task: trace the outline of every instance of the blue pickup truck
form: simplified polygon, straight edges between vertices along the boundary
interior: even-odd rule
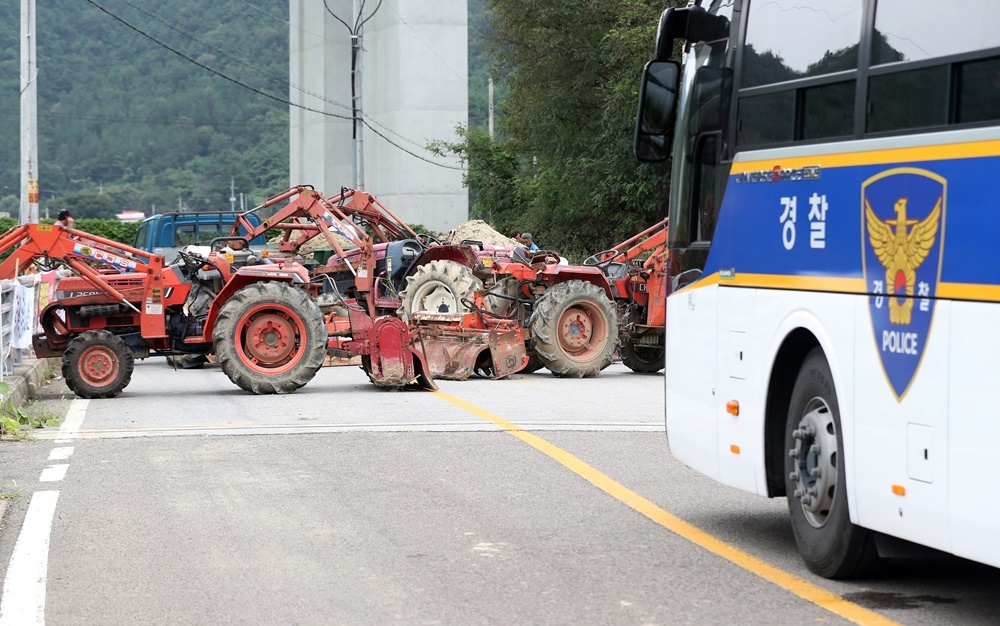
[[[208,245],[214,238],[230,235],[235,221],[235,212],[169,212],[151,216],[140,223],[133,247],[165,256],[168,264],[175,258],[177,249],[190,245]],[[267,243],[261,235],[251,241],[251,245],[263,246]],[[249,214],[248,219],[257,226],[261,219],[255,214]]]

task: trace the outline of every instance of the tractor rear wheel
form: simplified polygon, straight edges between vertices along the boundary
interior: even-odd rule
[[[134,359],[131,351],[122,338],[105,330],[92,330],[81,334],[71,341],[62,356],[62,374],[70,390],[80,397],[88,399],[109,398],[118,396],[130,381],[134,366]]]
[[[474,292],[483,288],[482,281],[473,274],[471,269],[457,262],[445,260],[436,260],[418,267],[415,272],[406,278],[406,286],[401,295],[402,305],[396,312],[405,322],[409,323],[411,314],[419,312],[440,313],[464,313],[469,310],[462,300],[472,300]]]
[[[307,384],[316,374],[322,365],[326,354],[326,328],[320,307],[302,290],[282,282],[258,282],[240,289],[221,308],[213,333],[213,339],[218,362],[230,380],[243,389],[258,394],[289,393]]]
[[[657,344],[642,344],[627,342],[619,345],[619,351],[623,364],[636,373],[655,373],[661,371],[665,366],[665,347]]]
[[[558,377],[590,377],[596,375],[611,363],[618,336],[618,324],[613,305],[601,288],[582,280],[571,280],[556,285],[548,289],[536,302],[529,324],[532,336],[532,345],[542,364]]]

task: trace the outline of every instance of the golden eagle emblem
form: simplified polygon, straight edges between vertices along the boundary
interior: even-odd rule
[[[883,221],[873,211],[869,202],[865,198],[865,212],[868,236],[874,253],[885,269],[886,294],[889,298],[889,317],[892,324],[907,325],[911,322],[915,291],[916,270],[925,260],[934,244],[940,219],[942,200],[940,196],[932,211],[924,220],[907,219],[907,197],[896,200],[894,207],[896,218]]]

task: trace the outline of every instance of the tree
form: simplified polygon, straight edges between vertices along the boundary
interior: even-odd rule
[[[635,112],[642,66],[652,56],[655,31],[664,3],[660,0],[552,0],[542,3],[532,0],[489,0],[490,33],[487,47],[495,62],[494,72],[506,89],[499,128],[501,139],[492,150],[483,150],[479,134],[467,132],[462,150],[469,160],[468,184],[476,196],[474,210],[493,217],[495,227],[529,229],[542,244],[575,258],[603,249],[660,220],[665,213],[669,169],[664,166],[639,166],[632,153]],[[517,159],[514,174],[511,159],[497,159],[498,152]],[[495,192],[502,187],[512,202],[503,201]]]

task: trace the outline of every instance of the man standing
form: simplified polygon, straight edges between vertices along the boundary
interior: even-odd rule
[[[71,215],[70,211],[64,209],[59,212],[55,223],[66,228],[73,228],[74,219]]]
[[[521,243],[530,251],[536,251],[540,249],[533,241],[533,235],[529,232],[525,232],[521,234]]]

